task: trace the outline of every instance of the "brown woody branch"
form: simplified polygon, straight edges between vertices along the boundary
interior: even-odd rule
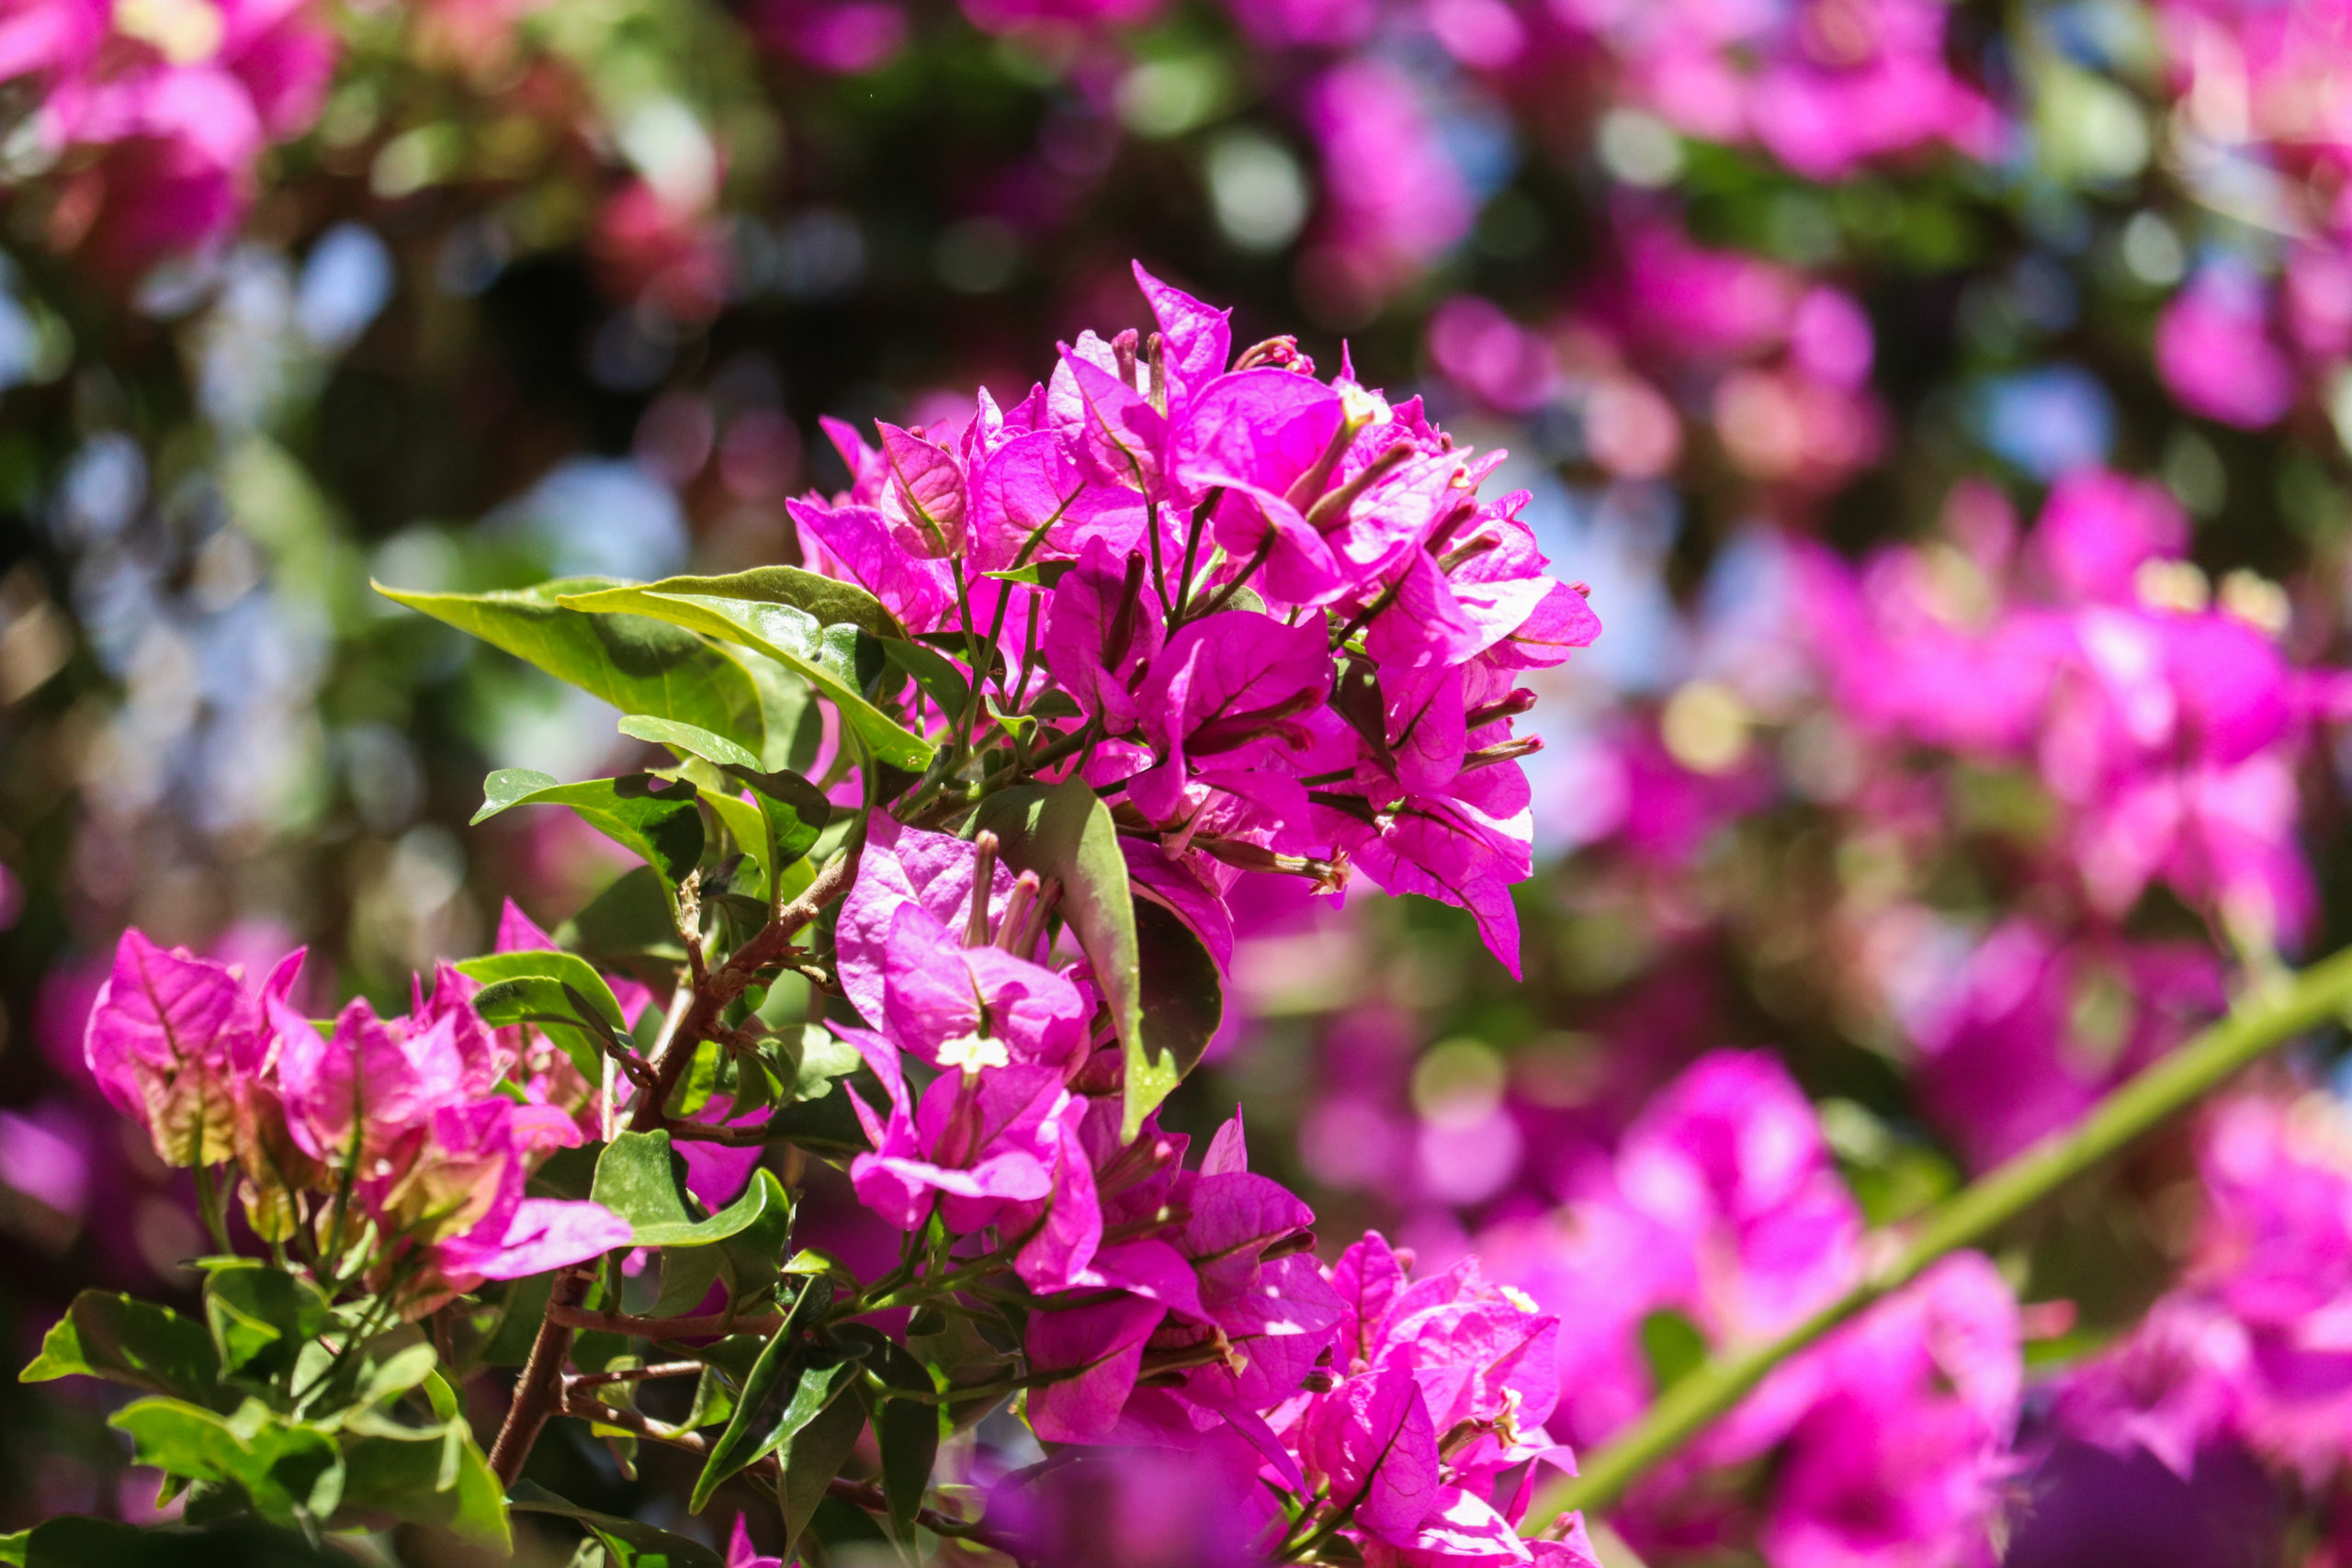
[[[703,1041],[721,1023],[724,1010],[763,970],[783,960],[797,934],[850,889],[864,849],[862,829],[821,871],[805,893],[737,949],[718,971],[706,973],[696,949],[691,999],[651,1066],[651,1083],[640,1088],[632,1104],[630,1130],[650,1131],[665,1125],[667,1103]],[[562,1384],[576,1328],[563,1318],[575,1305],[579,1279],[569,1271],[558,1276],[548,1307],[492,1450],[492,1467],[504,1487],[514,1483],[540,1431],[563,1403]]]

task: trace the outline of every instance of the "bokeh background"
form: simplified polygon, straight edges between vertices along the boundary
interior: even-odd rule
[[[785,498],[847,482],[819,417],[955,425],[982,384],[1017,397],[1080,331],[1143,324],[1130,260],[1234,310],[1238,344],[1282,333],[1493,447],[1561,576],[1588,582],[1605,635],[1544,684],[1523,986],[1510,983],[1456,910],[1266,879],[1249,899],[1229,1027],[1177,1117],[1203,1128],[1240,1100],[1259,1164],[1303,1186],[1333,1238],[1376,1222],[1438,1265],[1479,1247],[1493,1270],[1541,1276],[1548,1225],[1598,1184],[1651,1097],[1710,1051],[1769,1052],[1794,1077],[1869,1219],[1894,1223],[2051,1126],[2220,1008],[2233,984],[2346,938],[2340,690],[2352,522],[2352,10],[2335,0],[382,0],[296,7],[250,0],[0,1],[0,1333],[23,1356],[78,1286],[184,1291],[198,1234],[187,1190],[99,1101],[78,1061],[81,1019],[123,926],[254,964],[306,942],[320,991],[399,1000],[413,970],[483,943],[508,896],[550,928],[623,868],[608,846],[557,815],[467,829],[486,771],[523,763],[575,778],[638,758],[599,704],[371,594],[368,584],[478,590],[587,571],[643,578],[797,558]],[[2070,719],[2002,691],[2055,659],[2031,637],[1984,655],[1995,632],[2109,602],[2220,615],[2261,632],[2296,714],[2246,746],[2218,740],[2224,698],[2144,743],[2198,778],[2154,827]],[[2049,1357],[2111,1335],[2161,1292],[2188,1247],[2192,1156],[2177,1137],[2064,1200],[2002,1254]],[[2228,1457],[2103,1480],[2150,1540],[2075,1540],[2054,1505],[2007,1543],[2014,1562],[2198,1562],[2209,1524],[2251,1563],[2324,1551],[2333,1494]],[[0,1529],[63,1509],[144,1515],[153,1483],[130,1474],[95,1395],[0,1388]],[[181,73],[247,102],[234,136],[218,108],[75,109],[59,83],[119,83],[130,69]],[[2314,1048],[2280,1071],[2294,1091],[2328,1095],[2331,1063]],[[2060,502],[2110,562],[2058,559]],[[1640,1303],[1588,1312],[1615,1336]]]

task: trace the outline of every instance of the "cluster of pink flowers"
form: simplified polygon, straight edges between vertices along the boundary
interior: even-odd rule
[[[2289,604],[2275,585],[2235,574],[2216,592],[2186,557],[2187,520],[2160,486],[2091,469],[2057,484],[2030,540],[2019,542],[2001,506],[1970,508],[1975,525],[1957,547],[1889,549],[1855,574],[1823,553],[1811,561],[1809,606],[1841,711],[1871,736],[1951,750],[1974,760],[2030,765],[2065,815],[2057,839],[2094,910],[2113,919],[2158,882],[2195,908],[2215,911],[2254,941],[2294,940],[2307,928],[2315,897],[2296,842],[2298,767],[2314,739],[2314,722],[2340,712],[2347,695],[2340,674],[2297,665],[2286,648]]]
[[[1513,719],[1532,704],[1519,673],[1556,664],[1600,629],[1580,592],[1552,578],[1520,513],[1525,495],[1481,500],[1477,487],[1500,458],[1455,448],[1412,400],[1393,406],[1342,370],[1326,383],[1286,338],[1232,354],[1227,316],[1137,271],[1159,329],[1069,344],[1049,383],[1007,409],[984,394],[971,424],[946,442],[885,423],[878,450],[840,425],[831,426],[855,479],[845,495],[791,503],[808,559],[872,591],[910,630],[1001,633],[1008,700],[1055,719],[1033,747],[1102,792],[1123,824],[1157,834],[1122,838],[1136,878],[1196,926],[1213,953],[1230,954],[1224,892],[1242,871],[1289,871],[1337,886],[1351,865],[1392,893],[1419,893],[1471,909],[1496,956],[1517,972],[1517,922],[1507,888],[1530,873],[1532,822]]]
[[[1658,1393],[1646,1327],[1670,1314],[1713,1348],[1753,1343],[1788,1329],[1853,1286],[1864,1267],[1862,1215],[1832,1163],[1815,1111],[1781,1066],[1765,1056],[1719,1052],[1689,1069],[1635,1121],[1590,1190],[1553,1213],[1504,1223],[1477,1240],[1486,1266],[1577,1328],[1561,1343],[1560,1401],[1550,1420],[1566,1442],[1589,1446],[1623,1428]],[[1990,1563],[2023,1380],[2018,1305],[1990,1262],[1962,1253],[1780,1369],[1727,1418],[1633,1494],[1611,1519],[1645,1555],[1696,1553],[1752,1537],[1781,1568],[1822,1568],[1865,1562]],[[1770,1457],[1777,1461],[1760,1516],[1700,1478]]]
[[[1685,134],[1724,142],[1757,144],[1796,173],[1819,180],[1838,179],[1874,162],[1943,143],[1981,160],[1998,152],[2005,130],[1999,111],[1983,93],[1956,75],[1944,56],[1949,12],[1935,0],[1771,0],[1760,5],[1697,0],[1656,8],[1601,0],[1577,0],[1565,8],[1614,56],[1623,96],[1659,115]]]
[[[1268,1551],[1298,1521],[1359,1540],[1372,1562],[1584,1562],[1580,1546],[1518,1538],[1539,1461],[1555,1454],[1533,1415],[1555,1403],[1557,1321],[1481,1282],[1473,1266],[1413,1284],[1385,1244],[1371,1236],[1328,1271],[1310,1255],[1312,1212],[1280,1184],[1249,1170],[1238,1113],[1188,1170],[1185,1139],[1147,1120],[1135,1141],[1120,1143],[1119,1047],[1090,1045],[1091,988],[1084,972],[1048,967],[1035,877],[1013,877],[979,845],[878,818],[837,929],[843,991],[877,1030],[844,1030],[889,1095],[886,1111],[855,1101],[871,1146],[850,1168],[859,1200],[888,1222],[911,1232],[938,1216],[952,1236],[1003,1235],[1012,1269],[1037,1298],[1024,1344],[1033,1376],[1064,1375],[1031,1390],[1025,1415],[1039,1438],[1054,1442],[1199,1450],[1236,1472],[1230,1500],[1250,1511],[1243,1534]],[[910,1058],[932,1075],[918,1095],[907,1087]]]
[[[135,929],[125,935],[91,1012],[85,1043],[89,1068],[108,1100],[143,1124],[165,1164],[206,1168],[234,1159],[245,1216],[257,1235],[304,1246],[337,1272],[353,1247],[368,1261],[369,1286],[397,1297],[413,1316],[488,1280],[514,1279],[593,1258],[630,1239],[629,1224],[594,1203],[525,1196],[526,1179],[551,1152],[582,1143],[581,1080],[566,1057],[526,1045],[519,1029],[492,1030],[469,1005],[477,985],[446,964],[407,1018],[381,1020],[364,999],[349,1003],[329,1027],[315,1025],[290,1003],[304,953],[289,953],[255,989],[236,968],[153,943]]]
[[[1589,456],[1613,478],[1647,479],[1670,471],[1686,450],[1688,423],[1708,427],[1735,471],[1757,485],[1810,494],[1832,491],[1876,459],[1885,442],[1885,417],[1867,385],[1874,354],[1873,330],[1858,302],[1845,291],[1757,256],[1697,245],[1670,220],[1630,209],[1620,218],[1615,265],[1544,333],[1521,327],[1482,299],[1459,297],[1434,312],[1428,332],[1431,361],[1454,385],[1495,408],[1520,413],[1562,399],[1579,410]]]
[[[2352,1458],[2352,1377],[2346,1369],[2341,1327],[2352,1303],[2352,1145],[2340,1103],[2311,1093],[2295,1100],[2251,1094],[2219,1106],[2208,1116],[2198,1163],[2202,1205],[2185,1276],[2120,1343],[2065,1376],[2055,1392],[2052,1422],[2057,1431],[2117,1452],[2141,1448],[2185,1477],[2208,1448],[2232,1443],[2259,1455],[2314,1490],[2340,1476]]]
[[[40,148],[60,165],[48,178],[55,194],[50,220],[51,242],[61,248],[85,247],[109,269],[129,274],[163,256],[201,249],[226,235],[241,219],[254,196],[258,161],[270,146],[307,131],[320,113],[335,55],[335,39],[296,0],[11,0],[0,8],[0,82],[31,78],[41,94],[37,121]]]
[[[2227,181],[2231,168],[2259,169],[2257,201],[2273,209],[2270,226],[2290,238],[2277,246],[2233,246],[2199,265],[2159,315],[2152,344],[2157,374],[2180,407],[2205,418],[2247,430],[2277,426],[2311,388],[2323,387],[2352,356],[2352,208],[2344,196],[2344,175],[2352,169],[2352,101],[2340,87],[2341,62],[2352,17],[2335,3],[2278,6],[2228,0],[2167,0],[2154,7],[2166,72],[2176,97],[2173,117],[2192,177]]]

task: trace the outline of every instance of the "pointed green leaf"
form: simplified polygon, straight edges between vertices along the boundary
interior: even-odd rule
[[[526,1023],[542,1029],[568,1055],[582,1076],[592,1083],[601,1081],[604,1030],[599,1028],[596,1006],[584,998],[576,1005],[571,998],[580,993],[549,976],[531,974],[491,981],[473,998],[476,1013],[494,1028]]]
[[[1133,905],[1138,950],[1142,1034],[1147,1054],[1172,1058],[1180,1079],[1196,1066],[1223,1021],[1223,977],[1213,955],[1191,927],[1169,908],[1148,897],[1137,897]]]
[[[929,1486],[946,1416],[942,1405],[924,1400],[889,1397],[895,1392],[931,1395],[944,1385],[929,1366],[905,1347],[865,1324],[851,1324],[842,1330],[845,1338],[853,1335],[868,1341],[867,1372],[883,1389],[872,1417],[881,1462],[883,1488],[894,1533],[903,1543],[914,1542],[913,1523]]]
[[[19,1373],[19,1382],[39,1382],[75,1374],[94,1376],[151,1393],[205,1402],[219,1400],[220,1359],[207,1327],[163,1307],[122,1294],[86,1290],[77,1295],[64,1317],[50,1330],[39,1356]]]
[[[780,1265],[788,1247],[794,1211],[793,1194],[772,1171],[763,1167],[754,1171],[752,1185],[764,1190],[764,1201],[743,1228],[706,1250],[717,1254],[733,1308],[738,1312],[748,1310],[773,1292],[780,1278]],[[752,1197],[748,1191],[738,1204]]]
[[[504,1551],[513,1544],[502,1489],[465,1422],[455,1418],[437,1427],[413,1428],[377,1427],[347,1442],[342,1513],[440,1526],[460,1536]]]
[[[1170,1043],[1146,1036],[1144,1026],[1135,902],[1125,860],[1109,810],[1084,782],[1074,777],[1054,786],[1028,785],[1001,791],[982,801],[970,828],[996,831],[1005,864],[1059,880],[1064,890],[1060,908],[1076,932],[1113,1016],[1126,1064],[1122,1138],[1133,1140],[1146,1116],[1163,1100],[1182,1077],[1182,1066]]]
[[[461,973],[483,984],[530,976],[546,976],[571,988],[593,1004],[595,1010],[616,1032],[628,1029],[627,1017],[605,976],[577,954],[554,951],[524,951],[489,954],[458,961],[454,966]]]
[[[576,578],[545,582],[523,591],[476,594],[411,592],[375,584],[378,592],[499,647],[628,713],[675,719],[757,748],[763,742],[765,727],[759,690],[752,674],[731,655],[664,621],[627,615],[590,615],[560,606],[561,597],[614,586],[608,578]]]
[[[649,592],[665,594],[709,596],[788,606],[805,613],[823,626],[847,625],[876,637],[904,637],[906,631],[876,596],[855,584],[795,567],[778,565],[757,568],[738,573],[711,577],[678,576],[642,585]]]
[[[718,1485],[786,1441],[854,1382],[857,1363],[842,1351],[801,1341],[805,1325],[820,1320],[832,1295],[829,1283],[816,1278],[804,1286],[775,1333],[742,1381],[735,1408],[719,1438],[714,1442],[691,1495],[690,1511],[699,1513]]]
[[[661,1258],[661,1290],[650,1314],[661,1318],[693,1314],[720,1278],[721,1256],[718,1246],[677,1247],[664,1250]]]
[[[960,716],[970,701],[970,685],[964,673],[943,653],[920,642],[898,638],[880,639],[887,658],[916,681],[926,694],[946,713]]]
[[[793,772],[762,773],[741,769],[729,769],[729,776],[750,790],[763,823],[763,861],[773,876],[808,859],[832,817],[832,806],[812,782]]]
[[[752,1225],[765,1211],[771,1188],[755,1180],[728,1207],[705,1218],[696,1214],[697,1205],[684,1188],[684,1162],[675,1155],[668,1131],[624,1132],[616,1134],[599,1157],[591,1198],[633,1224],[635,1245],[664,1247],[703,1246],[724,1240]]]
[[[756,770],[762,765],[760,755],[733,741],[699,727],[649,716],[624,716],[618,722],[618,732],[635,739],[667,745],[716,763]]]
[[[1060,579],[1079,564],[1073,559],[1055,559],[1031,562],[1018,569],[984,571],[980,575],[1003,581],[1051,588],[1058,584]]]
[[[881,761],[917,773],[929,765],[932,747],[897,723],[866,697],[854,638],[883,636],[853,621],[830,623],[788,600],[765,600],[710,592],[709,585],[736,580],[671,580],[667,584],[613,588],[563,598],[566,606],[585,611],[623,612],[654,617],[747,648],[774,660],[805,678],[839,708],[846,724]],[[848,640],[831,634],[845,631]]]
[[[306,1516],[322,1520],[333,1514],[340,1502],[344,1475],[336,1446],[322,1432],[277,1418],[256,1400],[248,1400],[231,1416],[175,1399],[152,1397],[137,1401],[111,1416],[108,1423],[132,1437],[134,1461],[189,1480],[231,1483],[242,1489],[262,1517],[278,1525],[294,1525]]]
[[[485,803],[471,820],[475,824],[517,805],[559,805],[571,807],[584,821],[650,863],[668,886],[673,886],[693,870],[703,851],[704,830],[693,784],[668,781],[666,789],[654,787],[662,782],[642,774],[563,784],[528,770],[500,770],[485,780]]]
[[[222,1370],[268,1381],[289,1370],[302,1347],[329,1326],[333,1311],[325,1296],[310,1280],[258,1261],[241,1259],[209,1270],[205,1284],[206,1317]]]
[[[866,1422],[866,1408],[853,1381],[795,1433],[785,1446],[777,1489],[778,1503],[785,1518],[786,1535],[782,1551],[787,1562],[833,1481],[854,1450]]]

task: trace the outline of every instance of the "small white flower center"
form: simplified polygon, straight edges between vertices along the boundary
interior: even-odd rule
[[[1009,1052],[1001,1041],[975,1034],[968,1034],[946,1041],[939,1049],[938,1065],[944,1069],[961,1069],[967,1073],[976,1073],[984,1068],[1006,1066],[1010,1060]]]
[[[1361,427],[1387,422],[1390,416],[1389,407],[1380,396],[1352,382],[1343,382],[1339,387],[1344,417],[1351,424]]]

